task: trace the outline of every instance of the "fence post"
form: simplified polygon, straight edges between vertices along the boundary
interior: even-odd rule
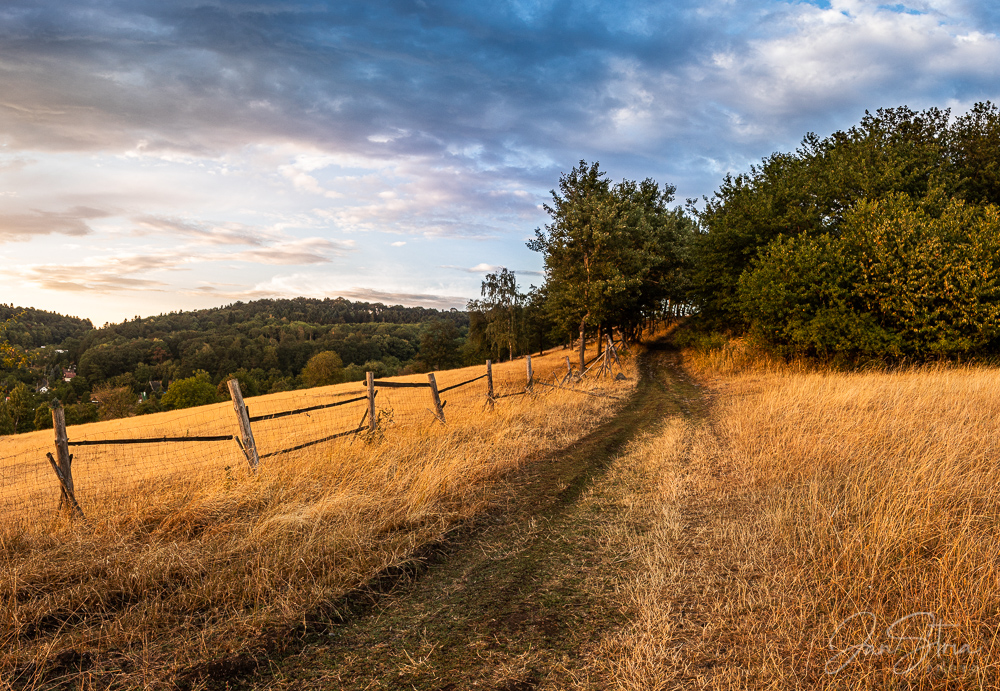
[[[376,432],[377,422],[375,404],[375,389],[373,372],[366,372],[366,380],[368,403],[369,430],[372,432]]]
[[[435,376],[433,373],[428,373],[428,379],[432,395],[432,398],[435,409],[435,413],[439,420],[444,424],[445,420],[442,401],[441,402]]]
[[[486,360],[487,386],[487,400],[492,408],[494,404],[494,391],[492,369],[492,364],[491,360]]]
[[[531,391],[533,386],[533,373],[531,356],[527,354],[526,359],[526,364],[527,376],[526,391]]]
[[[247,410],[242,395],[238,380],[234,378],[227,382],[237,417],[242,439],[242,446],[252,472],[256,472],[259,464],[259,458]]]
[[[85,520],[82,510],[76,500],[71,468],[72,458],[68,448],[68,437],[65,422],[65,410],[58,401],[54,401],[52,409],[53,426],[55,435],[56,460],[48,453],[48,458],[55,472],[60,483],[61,491],[59,509],[66,508],[70,511],[75,510]]]

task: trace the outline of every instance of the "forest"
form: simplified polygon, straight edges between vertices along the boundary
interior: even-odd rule
[[[94,327],[87,321],[38,310],[2,305],[6,354],[0,370],[0,434],[29,431],[51,426],[48,403],[56,398],[65,406],[69,424],[148,413],[215,402],[229,397],[225,381],[237,377],[246,396],[363,379],[367,370],[383,376],[451,367],[478,355],[467,351],[468,316],[463,312],[324,299],[299,298],[288,300],[262,300],[188,312],[177,312]]]

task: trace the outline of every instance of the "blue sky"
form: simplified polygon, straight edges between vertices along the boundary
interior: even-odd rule
[[[523,285],[541,282],[541,259],[523,244],[547,218],[541,208],[560,175],[581,159],[598,160],[613,180],[650,178],[677,186],[677,200],[711,194],[726,172],[741,172],[766,154],[793,149],[808,130],[823,134],[855,124],[867,109],[896,105],[949,107],[959,114],[978,100],[1000,100],[1000,12],[989,2],[930,0],[900,4],[842,0],[779,3],[760,0],[554,2],[242,2],[11,1],[0,10],[0,300],[107,321],[265,297],[333,296],[447,308],[477,296],[483,274],[501,265],[516,270]]]

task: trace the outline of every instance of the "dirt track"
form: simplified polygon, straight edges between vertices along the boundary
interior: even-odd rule
[[[251,678],[229,679],[229,685],[263,688],[418,689],[487,689],[600,688],[598,680],[590,678],[592,648],[604,632],[623,623],[624,615],[612,587],[622,560],[602,546],[598,525],[604,519],[599,478],[630,439],[670,415],[688,414],[699,393],[676,369],[676,353],[663,347],[650,349],[641,362],[641,378],[632,397],[617,415],[568,449],[536,460],[509,480],[508,501],[427,554],[420,566],[384,577],[378,584],[379,593],[357,594],[337,606],[345,614],[343,623],[306,636],[268,669],[261,665]]]

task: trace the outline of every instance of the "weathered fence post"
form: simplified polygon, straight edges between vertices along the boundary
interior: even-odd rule
[[[259,458],[248,414],[242,395],[238,380],[234,378],[227,382],[239,424],[242,447],[252,472],[256,472],[259,464]]]
[[[442,402],[441,402],[435,376],[433,373],[428,373],[428,379],[432,395],[432,399],[435,410],[435,414],[444,425],[445,420]]]
[[[47,454],[48,459],[60,483],[61,491],[59,509],[65,507],[72,512],[74,510],[85,520],[82,510],[76,499],[71,468],[73,458],[68,449],[68,438],[65,421],[65,410],[57,399],[52,406],[52,416],[55,435],[56,458],[54,459],[51,453]]]
[[[487,400],[492,409],[494,405],[494,390],[492,370],[492,364],[491,360],[487,360],[486,363],[487,385]]]
[[[373,372],[366,372],[366,378],[368,406],[369,430],[374,433],[376,431],[377,423],[375,404],[375,389]]]
[[[531,355],[526,355],[526,368],[527,376],[526,391],[531,391],[533,384],[533,375]]]

